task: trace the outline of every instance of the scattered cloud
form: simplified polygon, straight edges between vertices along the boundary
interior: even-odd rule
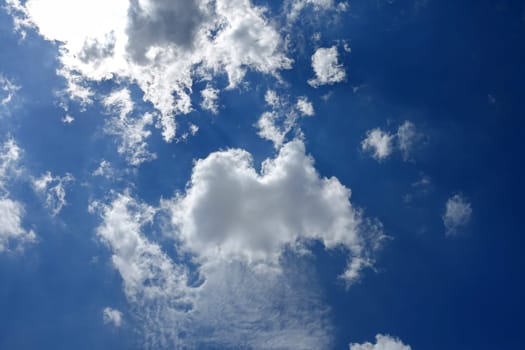
[[[313,105],[308,99],[308,98],[303,96],[298,99],[296,105],[297,110],[304,116],[314,116],[315,113]]]
[[[5,106],[10,103],[17,92],[20,88],[20,87],[16,85],[10,80],[1,74],[0,75],[0,106]]]
[[[62,118],[62,122],[65,124],[70,124],[74,122],[75,118],[68,114],[67,114]]]
[[[417,130],[414,124],[410,121],[406,120],[403,124],[399,126],[396,136],[397,136],[398,147],[402,154],[403,158],[405,161],[409,160],[412,152],[416,144],[422,139],[422,135]]]
[[[291,104],[288,97],[279,96],[275,90],[267,90],[265,97],[265,102],[273,109],[263,113],[255,126],[259,129],[258,135],[262,138],[273,142],[276,149],[280,148],[283,144],[291,131],[296,130],[296,135],[301,135],[301,131],[297,124],[298,119],[305,116],[312,116],[315,114],[313,104],[304,96],[298,97],[296,104]]]
[[[18,249],[22,248],[23,244],[33,242],[36,240],[36,234],[31,230],[27,230],[22,227],[22,219],[24,215],[24,207],[20,202],[4,197],[0,199],[0,223],[0,253],[10,249],[10,244],[15,244]]]
[[[8,188],[8,184],[12,178],[17,176],[22,171],[19,167],[19,161],[21,157],[22,151],[13,139],[9,138],[0,148],[0,242],[0,252],[15,249],[22,249],[25,243],[36,242],[36,236],[33,230],[28,230],[22,227],[22,221],[25,213],[23,204],[18,201],[11,199]]]
[[[114,309],[110,307],[107,307],[103,309],[103,320],[105,324],[107,324],[111,325],[115,327],[121,327],[123,320],[123,315],[121,311]]]
[[[46,207],[51,210],[52,216],[58,215],[62,209],[67,204],[66,197],[66,186],[75,180],[73,176],[68,173],[64,177],[54,176],[48,171],[38,178],[33,179],[32,185],[37,194],[44,196]]]
[[[106,122],[105,132],[111,135],[115,135],[120,139],[120,143],[118,147],[118,153],[124,156],[127,162],[134,166],[138,166],[144,162],[154,160],[157,156],[148,150],[148,146],[146,139],[152,134],[148,127],[154,124],[154,116],[150,113],[146,113],[139,117],[133,116],[134,104],[132,100],[130,91],[126,88],[114,91],[105,98],[103,103],[108,112],[114,115]]]
[[[372,152],[372,157],[379,161],[383,160],[390,156],[393,150],[393,142],[394,136],[377,128],[367,132],[366,138],[362,141],[361,146],[362,150],[368,152],[368,151]]]
[[[405,345],[402,341],[397,338],[392,337],[388,335],[384,335],[378,334],[376,337],[376,343],[374,344],[368,342],[361,344],[354,343],[349,345],[349,350],[412,350],[411,346]]]
[[[214,114],[218,114],[219,110],[218,102],[219,96],[219,90],[214,88],[210,85],[207,85],[206,88],[201,91],[202,100],[201,104],[201,108],[205,110],[207,110]]]
[[[282,39],[278,31],[265,16],[265,7],[253,5],[250,0],[217,0],[212,3],[207,0],[177,1],[139,1],[117,0],[110,3],[100,0],[80,1],[54,0],[43,2],[36,0],[8,0],[8,10],[15,19],[16,27],[20,30],[35,28],[45,39],[60,42],[60,58],[63,68],[58,72],[68,80],[68,91],[72,96],[89,103],[92,95],[85,82],[100,81],[116,76],[125,82],[136,83],[143,91],[145,100],[151,102],[160,113],[158,117],[164,139],[169,142],[175,138],[176,130],[175,115],[189,113],[192,109],[190,97],[194,78],[209,80],[219,74],[226,74],[229,88],[234,88],[242,81],[247,71],[252,70],[263,74],[278,75],[279,70],[291,68],[292,60],[286,57]]]
[[[316,77],[307,81],[313,87],[318,87],[322,85],[330,85],[346,80],[346,73],[344,67],[338,62],[338,51],[335,45],[329,48],[318,48],[311,58],[313,69]]]
[[[103,159],[99,164],[98,168],[93,171],[92,175],[95,176],[101,176],[107,178],[112,178],[115,174],[115,172],[110,162],[106,160]]]
[[[376,128],[368,131],[366,137],[361,143],[361,147],[363,151],[372,153],[373,158],[379,161],[381,161],[392,155],[395,150],[399,150],[401,153],[404,161],[409,161],[414,150],[424,137],[423,134],[418,131],[413,123],[407,120],[399,126],[397,132],[394,134],[384,131],[379,128]]]
[[[447,200],[445,208],[445,212],[442,217],[444,225],[446,229],[446,235],[451,236],[458,234],[460,230],[466,226],[469,222],[471,218],[472,212],[472,208],[470,203],[465,197],[460,194],[455,194]]]

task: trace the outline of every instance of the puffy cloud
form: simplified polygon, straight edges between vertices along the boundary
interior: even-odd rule
[[[8,8],[15,18],[18,27],[35,26],[45,39],[61,42],[60,58],[64,68],[58,72],[67,78],[69,93],[88,103],[92,96],[83,81],[100,81],[114,77],[137,83],[144,93],[144,99],[152,103],[158,111],[164,139],[169,142],[175,138],[176,128],[174,115],[192,112],[190,96],[194,77],[209,79],[214,75],[227,73],[230,88],[237,86],[249,69],[265,74],[277,75],[279,70],[290,68],[292,62],[284,53],[282,40],[279,33],[265,17],[265,9],[254,5],[248,0],[202,0],[186,1],[118,0],[109,2],[101,0],[84,0],[80,1],[54,0],[47,1],[29,0],[23,4],[18,0],[9,0]]]
[[[177,236],[202,264],[237,260],[264,267],[278,268],[280,256],[284,249],[311,240],[318,240],[328,249],[340,247],[349,252],[348,272],[344,275],[350,283],[358,277],[357,271],[364,267],[368,261],[367,246],[376,244],[381,236],[379,226],[368,226],[360,211],[354,208],[349,201],[350,191],[335,178],[321,178],[315,169],[313,159],[305,153],[304,144],[298,139],[284,145],[275,159],[268,159],[263,162],[260,174],[253,167],[251,155],[245,151],[236,149],[213,153],[195,163],[192,176],[186,192],[177,196],[173,201],[164,202],[172,211],[172,221],[177,232]]]
[[[376,337],[376,343],[374,344],[368,342],[361,344],[350,344],[349,347],[350,350],[412,350],[411,346],[405,344],[400,340],[391,336],[378,334]]]
[[[24,229],[22,225],[22,220],[24,216],[24,207],[22,203],[9,198],[9,192],[7,188],[8,183],[12,177],[20,173],[19,165],[18,164],[22,151],[17,145],[13,139],[8,139],[0,148],[0,241],[0,253],[14,247],[21,249],[24,243],[34,242],[37,239],[35,233],[31,230]]]
[[[471,218],[472,213],[472,209],[471,205],[465,197],[460,194],[455,194],[447,200],[445,208],[445,212],[442,217],[444,225],[446,229],[446,235],[454,235],[458,233],[460,229],[461,229],[468,224]]]
[[[114,309],[110,307],[107,307],[103,309],[103,320],[105,324],[110,324],[116,327],[120,327],[122,324],[123,320],[123,316],[121,311]]]
[[[124,88],[113,92],[106,97],[103,102],[104,106],[108,109],[108,112],[114,114],[113,118],[109,119],[105,129],[106,133],[117,136],[120,140],[118,148],[118,153],[124,156],[127,161],[132,165],[137,166],[144,162],[152,160],[156,158],[155,154],[148,151],[148,146],[146,140],[151,134],[151,131],[146,129],[154,123],[153,114],[147,113],[140,117],[132,117],[134,106],[129,89]]]
[[[318,48],[311,58],[313,69],[316,77],[307,81],[313,87],[318,87],[322,85],[329,85],[343,81],[346,77],[346,73],[344,68],[338,61],[338,51],[335,45],[329,48]]]
[[[58,215],[62,209],[67,204],[66,197],[66,188],[67,184],[75,180],[73,176],[68,173],[64,177],[54,176],[48,171],[38,178],[33,179],[33,189],[39,194],[45,197],[45,201],[46,207],[50,209],[53,216]]]
[[[397,132],[394,134],[384,131],[379,128],[376,128],[368,131],[366,138],[362,141],[361,146],[363,151],[371,151],[374,158],[379,161],[388,158],[395,150],[399,150],[401,153],[404,161],[409,161],[412,153],[413,153],[414,149],[423,138],[423,134],[419,132],[411,121],[406,120],[398,128]]]
[[[219,90],[212,87],[213,86],[207,85],[206,88],[201,91],[202,100],[201,105],[202,108],[211,112],[214,114],[218,114],[218,111],[219,107],[217,102],[219,98]]]
[[[374,158],[379,161],[385,159],[390,156],[393,150],[393,140],[394,136],[377,128],[367,132],[367,137],[362,141],[361,146],[363,151],[371,151]]]
[[[314,110],[313,105],[305,96],[299,98],[296,104],[297,109],[302,115],[307,116],[312,116],[315,114]]]
[[[259,130],[258,135],[263,138],[273,142],[276,149],[280,148],[285,141],[287,136],[292,130],[296,130],[296,134],[301,135],[301,132],[297,125],[298,118],[305,116],[311,116],[315,115],[312,103],[304,96],[299,97],[294,105],[290,104],[287,97],[281,97],[273,90],[268,90],[265,95],[265,101],[273,109],[263,113],[256,124],[256,126]]]

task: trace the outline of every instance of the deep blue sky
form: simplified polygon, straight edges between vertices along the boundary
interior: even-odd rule
[[[294,68],[281,74],[287,85],[278,91],[289,96],[309,96],[317,115],[300,120],[306,146],[321,176],[334,177],[352,190],[351,202],[382,223],[388,239],[375,257],[374,269],[365,270],[360,281],[347,289],[338,277],[347,257],[340,251],[326,251],[316,244],[309,260],[333,325],[333,349],[347,349],[349,343],[371,341],[377,333],[396,335],[415,350],[521,348],[525,327],[523,237],[521,214],[524,210],[523,161],[525,50],[525,3],[521,1],[406,1],[354,0],[336,24],[326,25],[322,18],[316,23],[300,23],[290,39],[305,43],[294,53]],[[261,161],[276,154],[271,143],[258,137],[254,125],[265,110],[264,95],[274,78],[251,72],[245,78],[250,87],[221,91],[219,115],[198,109],[177,119],[198,124],[199,132],[185,142],[166,144],[154,128],[147,145],[159,157],[117,180],[91,177],[101,158],[124,170],[126,163],[116,151],[116,140],[102,131],[107,114],[98,102],[84,110],[76,101],[68,104],[75,121],[68,126],[60,121],[64,115],[55,92],[64,87],[64,79],[58,76],[57,47],[29,29],[25,41],[13,29],[13,21],[3,9],[0,14],[0,72],[21,87],[8,110],[0,111],[1,139],[13,136],[24,151],[23,171],[36,177],[49,170],[58,176],[70,171],[77,180],[67,190],[67,206],[53,219],[27,181],[14,181],[9,193],[25,204],[25,224],[38,232],[38,243],[27,246],[23,252],[0,252],[0,349],[139,349],[136,319],[121,328],[104,325],[100,310],[109,305],[130,315],[132,308],[122,290],[122,279],[111,263],[111,253],[94,234],[101,219],[87,212],[89,201],[132,187],[135,197],[153,206],[183,190],[191,175],[193,161],[220,149],[243,148],[251,152],[257,169]],[[411,120],[422,134],[410,161],[404,161],[399,152],[379,163],[360,148],[367,131],[377,127],[393,132],[406,120]],[[338,49],[348,77],[345,82],[314,89],[306,83],[313,74],[309,59],[316,48],[347,39],[351,52]],[[457,192],[467,197],[473,208],[472,217],[456,236],[446,236],[442,219],[447,199]],[[146,234],[170,251],[172,243],[154,229]],[[413,184],[426,174],[432,182],[423,194]],[[101,95],[111,90],[113,82],[91,83]],[[308,39],[313,32],[323,33],[320,45]],[[136,85],[128,85],[139,102],[143,94]],[[134,113],[151,110],[151,104],[141,102]],[[197,107],[201,97],[196,93],[191,97]],[[411,192],[413,199],[407,203],[403,197]],[[206,84],[195,81],[197,92]],[[224,86],[224,75],[215,80]]]

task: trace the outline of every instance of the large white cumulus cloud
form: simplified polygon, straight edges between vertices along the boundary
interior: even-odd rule
[[[234,87],[241,82],[248,68],[266,74],[277,74],[280,69],[290,68],[292,61],[284,54],[282,38],[279,33],[265,17],[264,8],[254,6],[250,0],[195,0],[191,1],[141,0],[116,0],[111,2],[99,0],[29,0],[23,4],[18,0],[8,0],[8,5],[16,20],[18,26],[35,26],[46,39],[59,41],[61,45],[60,59],[65,68],[60,71],[71,83],[67,91],[83,100],[89,100],[90,93],[81,87],[83,79],[98,81],[115,77],[119,77],[138,84],[144,93],[144,99],[151,102],[160,113],[159,119],[164,139],[170,141],[175,137],[176,129],[174,115],[192,111],[191,98],[194,77],[208,79],[217,74],[226,74],[229,80],[229,87]]]
[[[283,249],[293,247],[310,240],[318,240],[328,249],[342,247],[349,252],[349,270],[344,274],[350,281],[358,276],[357,272],[367,264],[367,247],[376,244],[380,233],[379,228],[368,225],[361,212],[353,207],[349,201],[350,191],[335,178],[322,178],[315,169],[313,159],[305,153],[305,148],[302,140],[294,140],[284,145],[275,159],[267,159],[263,163],[259,174],[254,167],[250,153],[237,149],[213,153],[206,158],[196,162],[190,183],[185,194],[180,194],[175,200],[164,203],[171,209],[173,223],[179,237],[191,252],[195,253],[203,264],[214,263],[218,260],[228,261],[237,260],[256,265],[277,267]]]

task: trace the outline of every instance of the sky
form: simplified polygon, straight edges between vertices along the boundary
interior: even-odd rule
[[[416,0],[113,0],[1,0],[0,11],[0,349],[305,349],[406,350],[523,348],[525,284],[523,280],[523,159],[525,52],[525,2],[506,0],[456,1]]]

